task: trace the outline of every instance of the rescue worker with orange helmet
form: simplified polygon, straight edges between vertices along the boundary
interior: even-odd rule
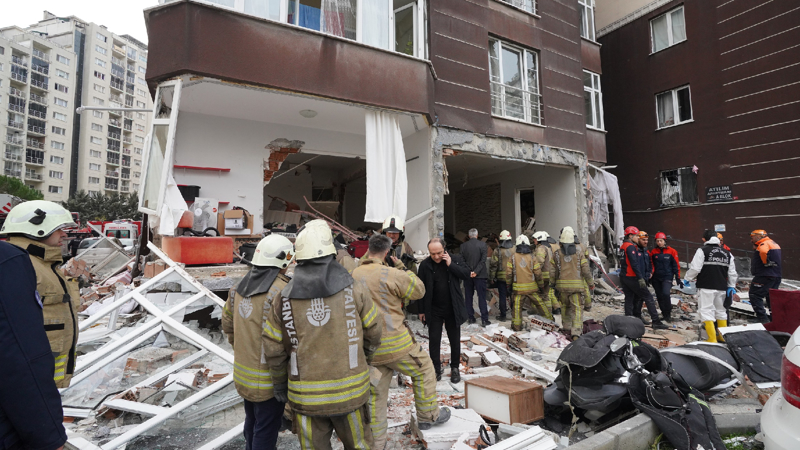
[[[646,269],[645,258],[650,259],[648,255],[639,248],[639,229],[633,226],[625,228],[625,240],[621,246],[621,264],[620,279],[625,297],[625,315],[637,317],[647,325],[651,324],[641,316],[641,306],[643,301],[647,306],[648,311],[653,320],[652,325],[654,329],[664,329],[668,327],[662,323],[659,317],[655,302],[647,286],[650,274]],[[636,300],[641,297],[641,302]],[[637,303],[639,307],[637,311],[636,307]]]
[[[781,261],[781,247],[768,237],[766,230],[755,230],[750,234],[754,249],[754,253],[751,259],[751,272],[753,276],[749,292],[750,301],[756,313],[758,322],[765,323],[769,321],[764,305],[769,306],[769,289],[776,289],[780,286],[782,274]]]
[[[672,306],[670,296],[672,285],[673,278],[679,286],[684,286],[680,277],[679,259],[677,251],[666,243],[667,235],[662,232],[657,232],[655,236],[655,246],[649,253],[654,270],[651,282],[655,290],[658,304],[665,322],[671,322],[671,316]]]

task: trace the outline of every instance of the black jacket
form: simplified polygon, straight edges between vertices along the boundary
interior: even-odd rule
[[[16,444],[22,449],[51,450],[61,446],[68,440],[62,423],[63,419],[61,398],[54,381],[55,361],[44,328],[42,308],[37,299],[35,271],[26,252],[8,243],[0,242],[0,360],[4,366],[0,373],[0,449],[10,448]]]
[[[471,238],[460,246],[460,252],[466,263],[467,268],[476,273],[476,278],[481,279],[488,279],[488,272],[486,264],[487,254],[487,245],[485,242]]]
[[[450,276],[450,295],[453,305],[454,314],[457,324],[462,325],[467,319],[467,313],[461,284],[461,280],[470,279],[470,272],[461,256],[451,254],[451,263],[448,267],[448,271]],[[425,287],[425,296],[421,299],[422,313],[430,317],[432,313],[432,297],[434,289],[433,282],[433,273],[434,263],[430,257],[428,257],[420,263],[417,276],[423,283]]]

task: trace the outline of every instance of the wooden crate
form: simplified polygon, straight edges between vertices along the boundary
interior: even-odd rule
[[[531,423],[544,418],[543,387],[537,383],[533,383],[496,376],[492,376],[465,381],[465,397],[466,407],[474,410],[484,418],[493,422],[510,424],[517,423]]]

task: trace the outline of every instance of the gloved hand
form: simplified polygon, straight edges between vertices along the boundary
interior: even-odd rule
[[[641,278],[638,279],[638,284],[641,289],[645,289],[647,288],[647,284],[645,280]]]
[[[726,292],[727,296],[732,297],[736,294],[736,289],[732,287],[728,287]]]
[[[276,400],[282,403],[288,403],[288,383],[281,383],[279,384],[274,384],[273,389],[273,394]]]
[[[684,279],[685,280],[681,280],[682,284],[683,287],[686,288],[690,287],[690,282]]]

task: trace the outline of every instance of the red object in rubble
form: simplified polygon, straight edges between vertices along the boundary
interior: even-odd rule
[[[348,253],[355,258],[361,258],[367,252],[369,245],[369,241],[365,240],[358,240],[352,242],[347,248]]]
[[[228,264],[233,262],[233,239],[227,236],[213,237],[200,237],[192,236],[170,237],[164,236],[162,243],[162,249],[172,260],[189,265],[222,264]]]
[[[778,331],[792,334],[800,325],[800,291],[791,291],[775,289],[770,289],[769,293],[772,322],[763,325],[769,331]]]

